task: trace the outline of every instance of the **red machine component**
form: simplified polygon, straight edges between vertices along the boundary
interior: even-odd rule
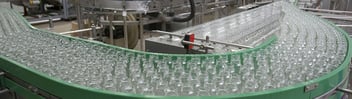
[[[195,37],[194,33],[187,33],[184,37],[183,41],[186,41],[194,43]],[[194,47],[193,46],[192,44],[183,44],[185,49],[190,50]]]

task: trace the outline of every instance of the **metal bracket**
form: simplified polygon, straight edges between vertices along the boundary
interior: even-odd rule
[[[197,46],[201,48],[202,49],[212,49],[210,50],[216,49],[214,47],[202,44],[191,42],[182,40],[181,43],[184,44]]]
[[[317,88],[319,85],[318,83],[315,83],[305,86],[305,88],[304,92],[308,92]]]

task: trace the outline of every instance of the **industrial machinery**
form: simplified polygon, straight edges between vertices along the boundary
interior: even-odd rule
[[[75,13],[75,9],[74,2],[71,0],[9,0],[11,7],[13,7],[13,3],[15,5],[22,6],[24,11],[23,15],[26,16],[31,16],[35,18],[29,18],[26,20],[30,21],[31,24],[37,24],[42,23],[49,22],[49,19],[51,19],[55,21],[64,20],[70,20],[76,17]]]
[[[121,35],[124,37],[125,47],[131,49],[135,47],[138,41],[138,39],[143,38],[140,41],[139,39],[142,50],[144,50],[143,33],[148,30],[152,30],[156,29],[166,31],[172,31],[180,29],[174,27],[180,27],[182,28],[187,26],[186,24],[193,24],[188,26],[192,26],[223,17],[230,15],[236,12],[238,10],[236,8],[247,4],[262,1],[273,1],[271,0],[102,0],[78,0],[80,9],[79,7],[77,11],[78,13],[77,19],[81,29],[85,27],[81,26],[84,22],[82,21],[87,19],[90,24],[98,25],[105,28],[105,32],[101,34],[93,34],[93,38],[113,44],[115,39]],[[103,36],[108,37],[109,40],[103,40]],[[82,37],[82,33],[80,36]],[[174,28],[167,28],[172,27]]]
[[[275,34],[280,31],[278,29],[284,15],[285,14],[281,12],[280,7],[274,8],[266,6],[264,8],[252,10],[254,12],[244,12],[232,15],[213,21],[209,22],[205,24],[199,25],[170,33],[169,32],[166,36],[154,37],[146,39],[146,51],[153,52],[164,53],[168,53],[183,54],[188,53],[188,50],[184,50],[185,40],[182,39],[183,34],[193,32],[196,40],[191,42],[196,44],[195,48],[192,48],[192,53],[222,53],[232,51],[236,51],[248,48],[252,48],[258,45],[267,40]],[[160,33],[166,33],[161,31],[153,31]]]
[[[164,32],[169,37],[182,39],[181,35],[183,31],[198,33],[206,37],[204,45],[201,39],[194,37],[192,33],[187,33],[181,42],[188,50],[191,45],[201,47],[211,48],[215,45],[208,45],[208,43],[240,47],[244,45],[254,45],[252,47],[233,52],[226,52],[207,54],[168,54],[137,51],[89,40],[60,35],[34,28],[14,11],[7,9],[0,9],[0,80],[1,92],[13,92],[24,97],[32,99],[48,98],[81,99],[91,98],[110,99],[120,98],[135,99],[155,99],[159,98],[168,99],[182,98],[187,99],[212,99],[217,98],[240,99],[311,99],[342,98],[346,97],[346,93],[352,93],[346,87],[350,70],[349,64],[351,59],[351,40],[345,32],[331,23],[299,10],[295,5],[282,1],[273,3],[224,18],[231,22],[221,23],[219,21],[209,22],[213,25],[201,25],[178,31],[174,33]],[[227,32],[224,38],[230,37],[224,40],[216,39],[221,37],[207,39],[207,34],[201,34],[207,32],[221,32],[222,30]],[[196,29],[198,28],[213,28],[214,25],[219,25],[213,30]],[[267,39],[259,40],[253,38],[263,37],[268,34]],[[232,35],[231,31],[236,33],[241,31],[241,36]],[[268,29],[279,29],[272,33]],[[242,42],[241,37],[247,38]],[[160,39],[170,40],[168,37]],[[224,26],[223,30],[218,29]]]

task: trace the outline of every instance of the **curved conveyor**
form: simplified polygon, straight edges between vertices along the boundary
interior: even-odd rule
[[[1,86],[6,87],[28,98],[55,97],[66,99],[96,99],[136,98],[200,99],[226,98],[237,99],[243,98],[250,99],[308,99],[317,97],[335,88],[349,75],[349,62],[351,58],[351,43],[346,33],[329,22],[301,11],[294,6],[284,2],[276,2],[265,6],[280,7],[285,14],[280,26],[280,32],[277,36],[255,48],[241,51],[218,54],[198,55],[182,55],[149,53],[136,51],[71,37],[63,36],[33,28],[18,14],[11,10],[1,8],[0,13],[0,69],[7,74],[1,78]],[[343,94],[337,93],[331,98],[339,98]]]

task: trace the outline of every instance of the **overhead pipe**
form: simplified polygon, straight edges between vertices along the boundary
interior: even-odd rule
[[[185,18],[175,17],[172,18],[172,21],[177,22],[185,22],[189,21],[193,19],[195,15],[195,9],[196,11],[195,6],[194,0],[189,0],[190,6],[190,10],[191,10],[189,15],[186,17]]]

